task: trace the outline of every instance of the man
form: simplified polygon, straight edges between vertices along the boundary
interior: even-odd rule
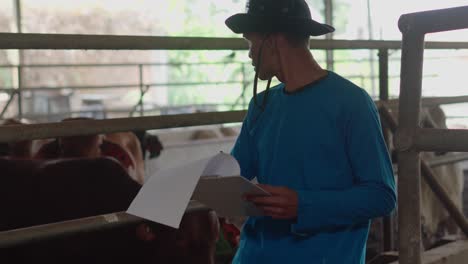
[[[254,95],[232,154],[239,161],[242,175],[249,179],[256,177],[262,187],[273,195],[268,197],[245,196],[264,212],[264,216],[249,218],[243,227],[240,244],[233,263],[320,263],[335,264],[364,263],[366,241],[371,219],[390,214],[396,205],[395,186],[391,164],[381,132],[379,118],[373,101],[365,91],[335,73],[322,69],[314,59],[308,48],[310,36],[322,35],[334,31],[333,27],[312,20],[308,6],[304,0],[250,0],[247,4],[247,13],[234,15],[226,20],[227,26],[236,33],[242,33],[250,48],[249,56],[255,68]],[[268,82],[267,90],[257,96],[256,91],[257,77]],[[269,89],[271,77],[277,77],[281,84]]]

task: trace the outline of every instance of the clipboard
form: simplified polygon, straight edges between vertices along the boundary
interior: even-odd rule
[[[271,194],[248,180],[241,176],[201,176],[193,193],[192,199],[197,201],[215,210],[217,214],[224,217],[243,216],[260,216],[264,214],[252,203],[242,198],[244,194],[249,194],[263,196],[270,196]]]

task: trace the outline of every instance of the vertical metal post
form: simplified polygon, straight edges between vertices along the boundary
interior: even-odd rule
[[[141,65],[138,65],[139,73],[139,79],[140,97],[139,103],[140,107],[140,116],[144,116],[144,101],[143,99],[145,91],[144,90],[143,69],[143,65],[139,64]]]
[[[242,89],[241,93],[236,100],[232,103],[231,108],[231,110],[235,110],[236,108],[240,103],[241,100],[242,102],[243,109],[247,109],[247,104],[245,96],[245,94],[247,87],[247,83],[245,69],[245,64],[243,63],[241,63],[241,77]]]
[[[21,119],[23,115],[23,111],[22,106],[23,106],[22,101],[22,69],[21,62],[17,67],[17,73],[18,85],[17,89],[18,103],[18,119]]]
[[[374,50],[369,50],[369,55],[370,71],[371,79],[370,77],[371,89],[373,96],[375,93],[375,72],[374,65],[375,67],[374,54]],[[369,40],[373,40],[373,31],[372,22],[371,9],[370,0],[367,0],[367,4],[368,32]]]
[[[22,88],[23,84],[22,79],[22,73],[23,69],[22,64],[24,63],[23,50],[19,50],[18,53],[19,56],[18,61],[17,73],[18,85],[18,118],[21,119],[23,115],[22,102]],[[21,0],[15,0],[15,12],[17,32],[22,34],[22,19],[21,4]]]
[[[333,25],[333,0],[324,0],[325,12],[325,20],[327,24],[332,25]],[[327,69],[333,71],[334,69],[334,51],[332,50],[326,50],[326,64]],[[332,33],[324,35],[328,41],[329,40],[333,39],[333,33]]]
[[[380,100],[385,101],[389,99],[389,53],[388,49],[379,49],[379,54],[378,52],[379,60],[379,96]]]
[[[242,76],[242,94],[241,92],[242,99],[243,109],[246,109],[247,108],[247,104],[246,95],[245,93],[247,89],[247,80],[245,70],[245,64],[243,63],[241,64]]]
[[[412,32],[409,34],[403,34],[402,53],[400,94],[399,105],[399,127],[397,133],[396,143],[398,152],[398,192],[399,202],[398,206],[399,228],[399,263],[404,264],[421,264],[421,232],[420,183],[421,179],[420,160],[419,152],[413,149],[413,139],[419,125],[421,104],[422,77],[424,46],[424,35]]]
[[[386,101],[389,99],[389,95],[388,70],[388,49],[379,49],[379,79],[380,83],[379,88],[379,99],[382,101]],[[394,237],[393,232],[393,216],[388,216],[383,218],[383,251],[392,251],[394,247],[393,244]],[[384,126],[382,121],[382,129],[385,140],[388,147],[390,132],[388,128]]]
[[[410,150],[399,153],[398,158],[398,166],[399,170],[398,181],[398,195],[399,199],[398,211],[399,244],[399,263],[404,264],[422,264],[421,253],[421,227],[420,188],[420,157],[418,152]]]

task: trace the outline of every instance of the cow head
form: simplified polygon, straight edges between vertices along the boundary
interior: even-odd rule
[[[81,157],[92,158],[96,158],[101,156],[101,146],[103,143],[104,135],[97,135],[75,136],[67,137],[63,137],[58,139],[59,150],[62,157],[67,158],[74,158]],[[90,118],[68,118],[70,119],[65,119],[61,122],[71,122],[79,120],[90,120]]]

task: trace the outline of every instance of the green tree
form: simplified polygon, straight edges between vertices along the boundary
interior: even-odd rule
[[[169,74],[169,79],[175,82],[205,83],[212,82],[218,82],[232,80],[241,80],[241,66],[234,67],[230,65],[205,66],[189,65],[190,63],[213,62],[224,62],[228,63],[236,60],[236,54],[231,51],[178,51],[169,53],[169,62],[174,64],[185,63],[172,68]],[[182,14],[177,18],[182,21],[183,27],[176,28],[177,32],[168,32],[169,35],[188,36],[204,36],[208,37],[235,36],[224,25],[223,20],[230,15],[230,7],[234,5],[239,5],[239,1],[235,0],[225,5],[220,5],[216,0],[203,0],[181,1],[173,0],[171,5],[173,13]],[[169,100],[170,104],[179,105],[202,103],[213,100],[213,94],[217,94],[218,103],[232,103],[240,93],[240,84],[238,90],[221,85],[216,87],[210,86],[182,86],[170,89],[169,96]],[[224,80],[220,79],[222,76]]]

